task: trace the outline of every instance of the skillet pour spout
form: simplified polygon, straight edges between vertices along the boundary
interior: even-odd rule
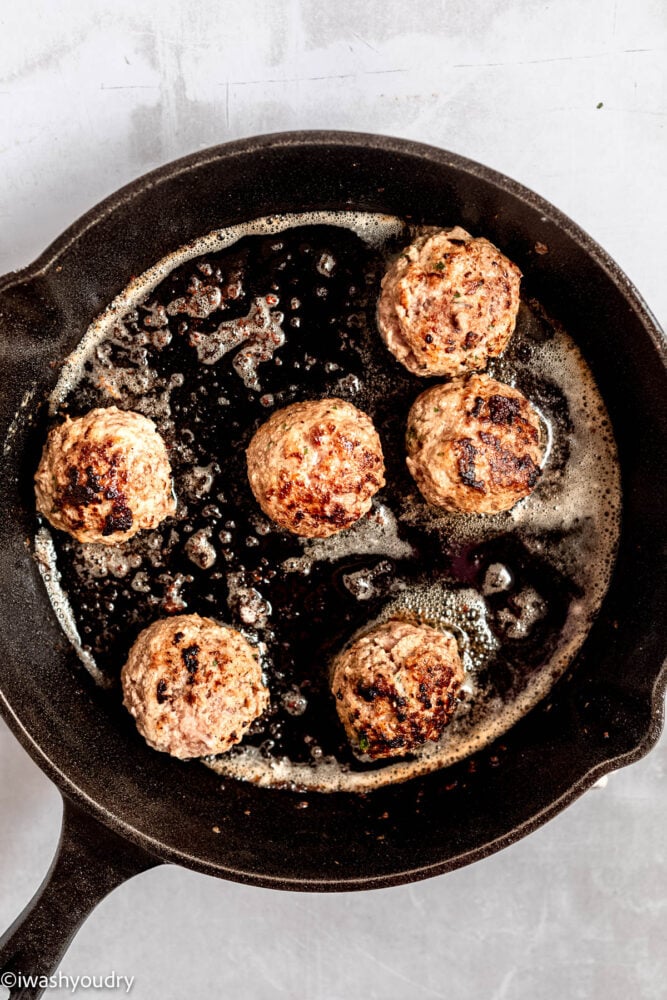
[[[66,798],[63,835],[57,859],[36,899],[1,940],[0,970],[48,975],[57,964],[77,926],[98,900],[128,877],[164,861],[227,879],[275,888],[305,891],[343,891],[401,884],[447,872],[499,850],[534,830],[577,798],[603,774],[637,760],[656,743],[662,727],[665,681],[665,510],[667,506],[667,369],[664,337],[636,290],[614,262],[577,226],[541,198],[493,170],[440,149],[388,137],[342,132],[295,132],[249,138],[203,151],[142,177],[91,210],[25,271],[0,279],[0,357],[4,377],[0,411],[0,711],[19,740]],[[58,364],[73,350],[93,318],[137,275],[177,248],[213,230],[271,214],[353,208],[444,226],[458,224],[491,240],[522,268],[525,294],[536,299],[572,335],[590,366],[610,415],[619,456],[624,504],[619,552],[607,596],[580,652],[545,701],[472,761],[365,794],[305,794],[297,789],[269,789],[219,777],[205,768],[154,753],[140,742],[116,694],[95,687],[66,640],[48,598],[30,546],[36,529],[32,480],[48,424],[45,401],[57,378]],[[37,988],[10,995],[39,997]]]

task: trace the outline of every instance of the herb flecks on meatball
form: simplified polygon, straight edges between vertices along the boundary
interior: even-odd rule
[[[138,413],[110,407],[92,410],[84,416],[66,421],[50,430],[35,478],[37,508],[55,528],[66,531],[81,542],[115,544],[127,540],[141,530],[153,528],[175,511],[170,462],[165,445],[153,421]]]
[[[351,404],[335,397],[323,400],[296,403],[277,411],[257,430],[247,450],[247,465],[249,482],[255,498],[266,515],[282,528],[301,536],[323,538],[347,529],[370,509],[373,496],[384,484],[384,462],[380,440],[370,418]]]
[[[192,613],[156,621],[141,632],[131,649],[121,675],[125,706],[134,718],[139,732],[152,748],[182,759],[223,753],[241,740],[254,720],[267,708],[269,697],[263,681],[258,651],[237,630]]]
[[[374,759],[398,756],[414,751],[428,741],[438,741],[456,709],[457,696],[465,676],[454,636],[428,626],[394,619],[375,627],[338,655],[333,664],[332,689],[339,717],[355,752]]]
[[[484,375],[474,375],[465,380],[458,380],[426,390],[417,399],[409,412],[406,440],[408,468],[428,503],[452,512],[488,514],[506,511],[532,492],[540,476],[544,450],[541,439],[539,414],[520,391]]]
[[[410,371],[419,376],[442,375],[454,376],[485,369],[490,357],[498,356],[505,350],[514,329],[518,310],[521,271],[487,239],[473,237],[461,227],[420,237],[403,251],[385,274],[378,303],[377,318],[381,335],[389,350]]]

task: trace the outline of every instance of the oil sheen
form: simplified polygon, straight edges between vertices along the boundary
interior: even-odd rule
[[[573,339],[533,301],[522,301],[515,334],[505,355],[489,364],[489,374],[522,390],[540,411],[548,453],[537,490],[509,512],[492,516],[452,515],[431,508],[422,500],[405,466],[404,434],[408,410],[419,392],[438,380],[413,377],[387,352],[376,329],[375,306],[386,265],[417,232],[398,218],[352,211],[273,216],[209,234],[172,254],[131,283],[93,324],[63,367],[49,404],[54,419],[113,404],[153,418],[169,447],[178,505],[175,517],[119,546],[84,545],[41,526],[36,541],[37,558],[57,614],[86,669],[117,698],[120,670],[139,631],[160,616],[196,612],[235,626],[259,646],[272,695],[270,708],[236,749],[203,762],[221,775],[267,785],[323,791],[365,791],[446,766],[489,744],[545,697],[579,649],[606,592],[618,542],[621,500],[616,450],[608,415],[590,371]],[[324,540],[300,539],[274,528],[256,505],[247,482],[244,452],[256,428],[272,411],[296,401],[331,396],[345,398],[370,415],[382,438],[388,484],[376,497],[371,512],[348,531]],[[334,654],[371,624],[398,616],[451,630],[457,638],[467,675],[458,711],[439,742],[401,759],[373,763],[357,759],[348,747],[329,690],[329,669]]]

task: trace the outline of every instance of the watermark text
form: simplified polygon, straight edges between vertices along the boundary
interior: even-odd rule
[[[136,977],[120,975],[113,971],[105,975],[83,975],[77,976],[69,975],[59,971],[51,975],[25,974],[21,972],[5,971],[0,976],[0,987],[10,991],[25,989],[65,989],[73,995],[80,991],[95,990],[100,989],[119,990],[129,995]]]

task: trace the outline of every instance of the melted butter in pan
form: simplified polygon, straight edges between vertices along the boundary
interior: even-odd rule
[[[260,645],[272,694],[271,708],[237,749],[204,762],[221,774],[268,785],[330,791],[363,791],[445,766],[490,743],[544,697],[579,649],[606,592],[619,538],[620,490],[616,451],[607,412],[586,363],[568,334],[545,316],[537,302],[522,302],[516,333],[505,356],[488,367],[492,375],[521,389],[541,411],[550,452],[537,490],[510,512],[487,517],[446,515],[425,505],[405,467],[404,432],[409,405],[431,381],[411,376],[384,348],[375,325],[375,305],[386,263],[411,237],[399,218],[355,213],[319,213],[301,216],[277,216],[211,234],[174,254],[134,281],[93,324],[65,365],[51,400],[52,415],[79,415],[96,406],[116,405],[152,416],[169,447],[179,504],[176,517],[118,547],[84,546],[58,533],[49,543],[46,528],[40,531],[40,551],[51,596],[84,663],[98,682],[116,683],[131,644],[144,626],[169,613],[196,612],[236,625]],[[245,477],[245,449],[256,428],[273,411],[296,400],[341,396],[370,414],[380,434],[387,467],[387,486],[378,495],[370,513],[349,531],[325,540],[302,539],[277,531],[256,506]],[[331,656],[368,624],[398,615],[451,629],[457,637],[468,675],[460,708],[441,740],[411,757],[371,764],[358,761],[347,746],[327,685]]]

